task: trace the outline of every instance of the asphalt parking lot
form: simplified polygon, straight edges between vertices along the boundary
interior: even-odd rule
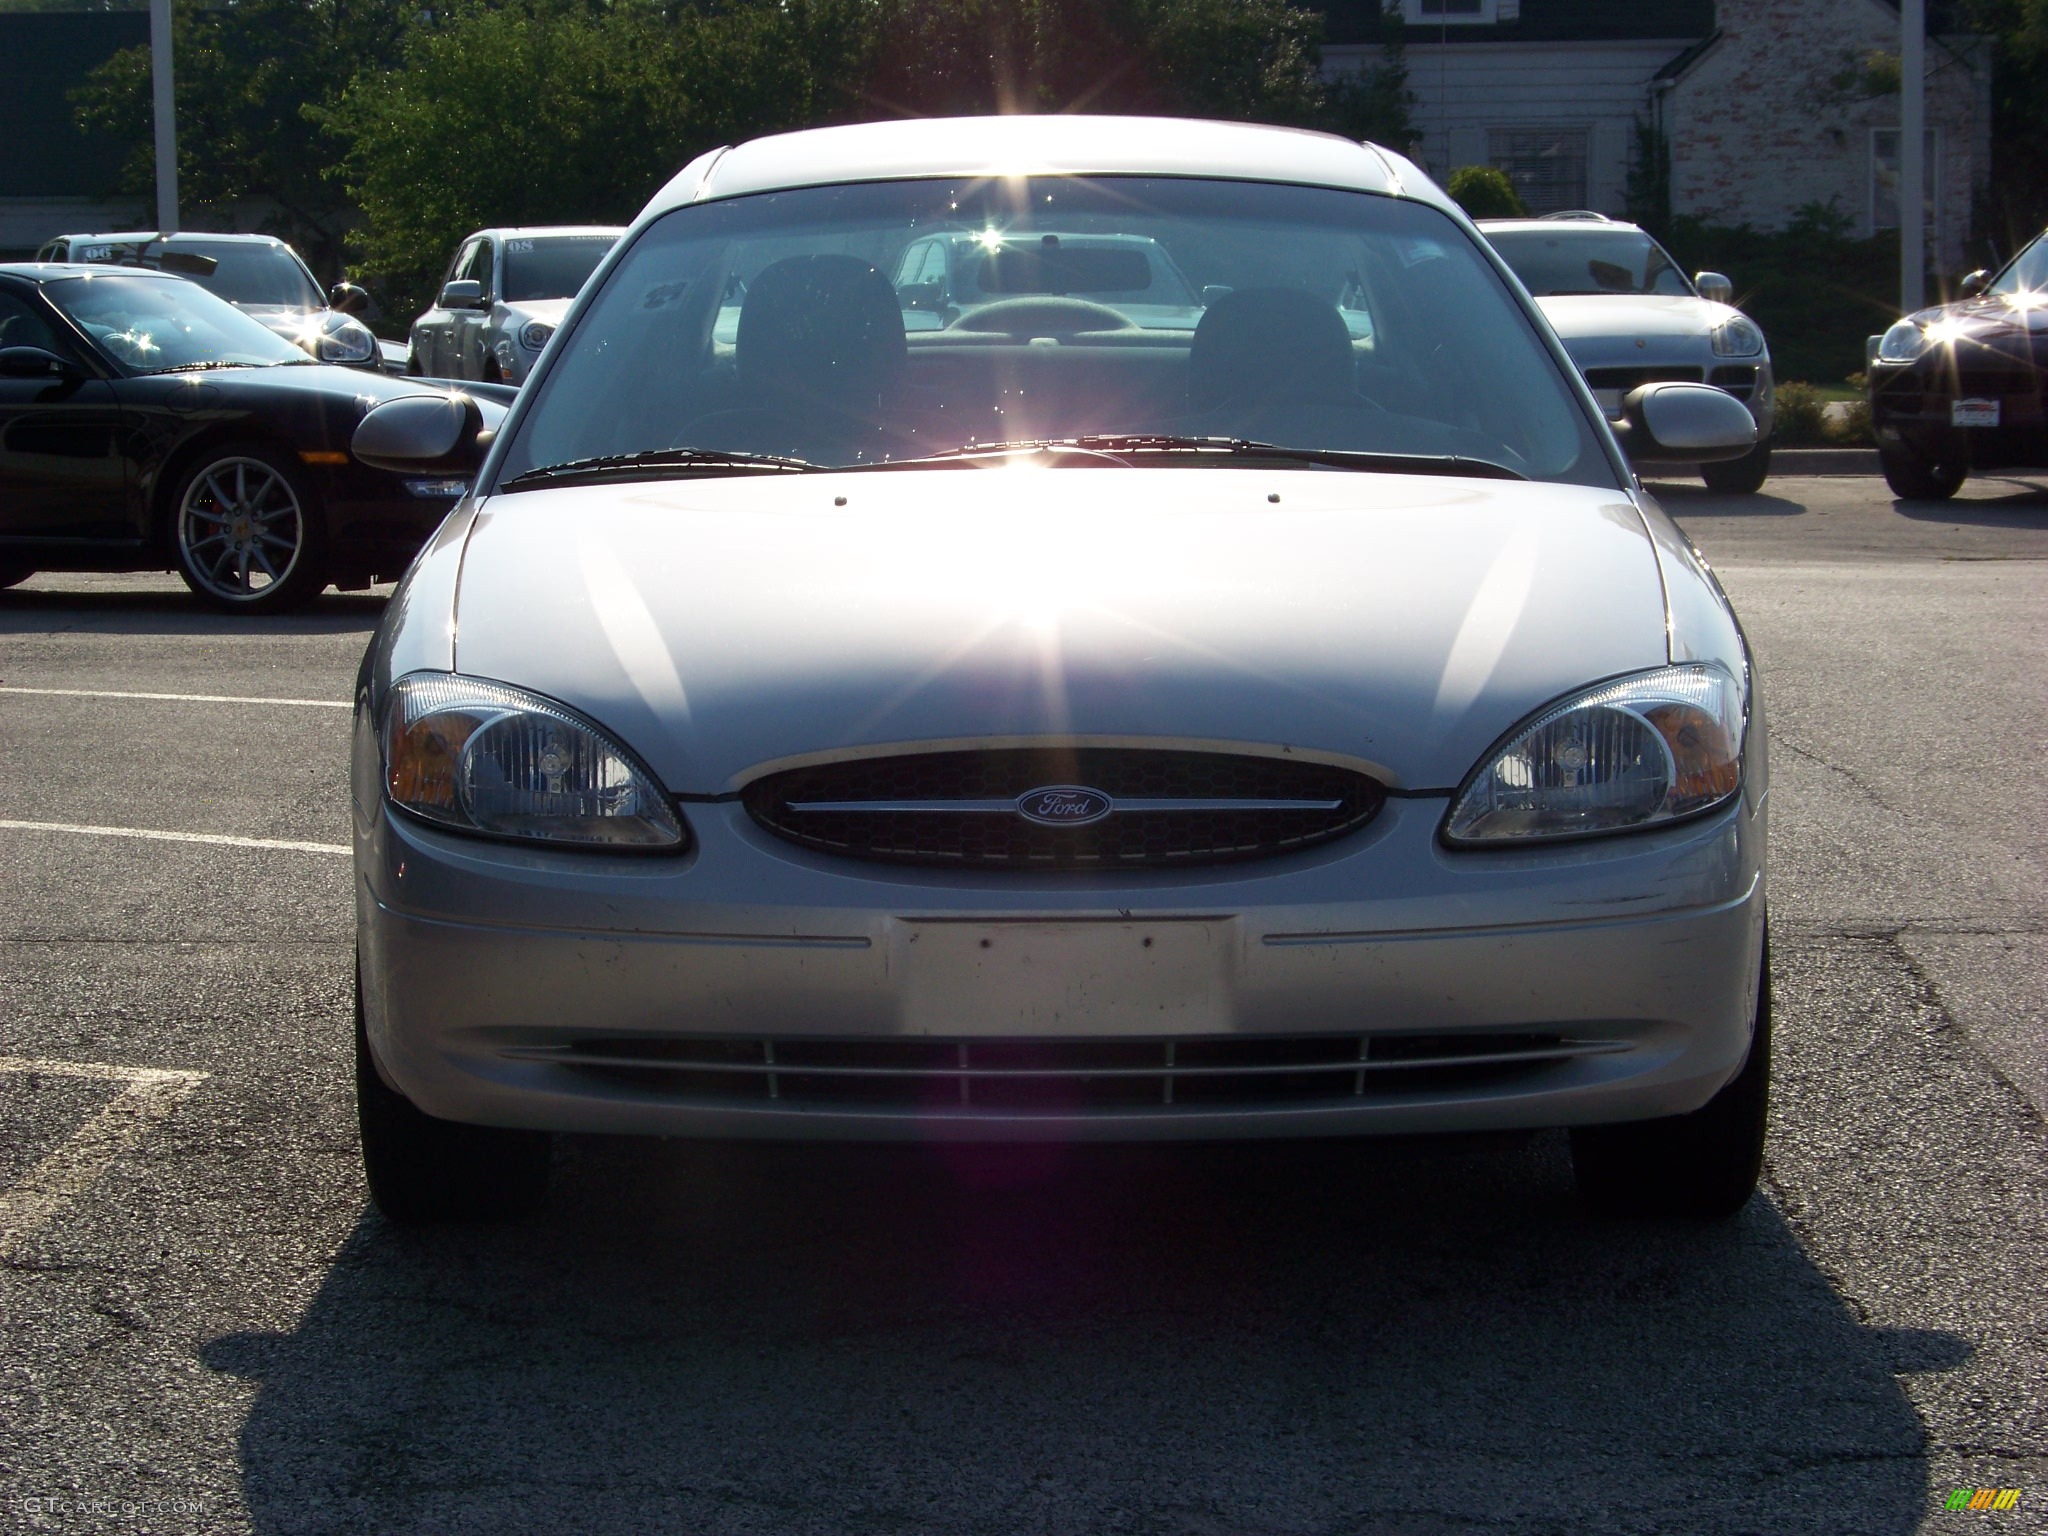
[[[517,1227],[417,1234],[388,1229],[367,1207],[356,1157],[350,1076],[345,700],[380,598],[330,595],[302,617],[250,625],[212,618],[165,577],[47,577],[0,596],[0,1504],[10,1529],[177,1532],[1343,1533],[2048,1531],[2048,815],[2048,479],[1975,481],[1950,505],[1897,505],[1874,479],[1799,479],[1735,500],[1680,484],[1658,490],[1721,570],[1760,656],[1774,745],[1772,904],[1781,1074],[1765,1197],[1724,1227],[1600,1222],[1574,1206],[1563,1139],[1000,1154],[572,1141],[545,1211]],[[1944,1514],[1952,1488],[2021,1488],[2015,1510]]]

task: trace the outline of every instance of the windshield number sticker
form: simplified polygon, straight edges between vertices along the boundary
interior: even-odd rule
[[[104,261],[112,256],[112,246],[107,244],[94,244],[78,246],[75,259],[84,262]]]
[[[506,241],[506,252],[513,254],[521,254],[530,253],[534,250],[535,242],[531,239],[518,239]]]

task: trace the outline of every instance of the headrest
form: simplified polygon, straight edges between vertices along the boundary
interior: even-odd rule
[[[867,262],[844,254],[789,257],[764,269],[747,289],[736,333],[736,366],[741,383],[756,388],[812,395],[843,402],[870,401],[893,380],[905,361],[906,347],[900,307],[891,284]]]
[[[1194,333],[1190,352],[1189,397],[1194,409],[1212,409],[1236,398],[1340,398],[1354,393],[1354,360],[1348,327],[1334,304],[1298,289],[1262,288],[1232,291],[1207,308]]]

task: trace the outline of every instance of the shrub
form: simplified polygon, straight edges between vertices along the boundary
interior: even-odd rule
[[[1823,443],[1824,399],[1814,385],[1798,381],[1787,381],[1777,384],[1774,440],[1783,446],[1797,447],[1814,446]]]
[[[1471,165],[1454,169],[1449,178],[1447,189],[1450,195],[1472,219],[1527,217],[1528,211],[1505,173],[1492,166]]]
[[[1868,399],[1852,401],[1840,411],[1823,419],[1823,431],[1830,443],[1837,446],[1870,446],[1875,442],[1871,427],[1871,412]]]

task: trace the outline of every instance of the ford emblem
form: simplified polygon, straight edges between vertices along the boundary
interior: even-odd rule
[[[1016,812],[1025,819],[1040,825],[1060,827],[1086,826],[1106,818],[1115,810],[1114,801],[1106,794],[1089,788],[1073,786],[1050,786],[1032,789],[1017,798]]]

